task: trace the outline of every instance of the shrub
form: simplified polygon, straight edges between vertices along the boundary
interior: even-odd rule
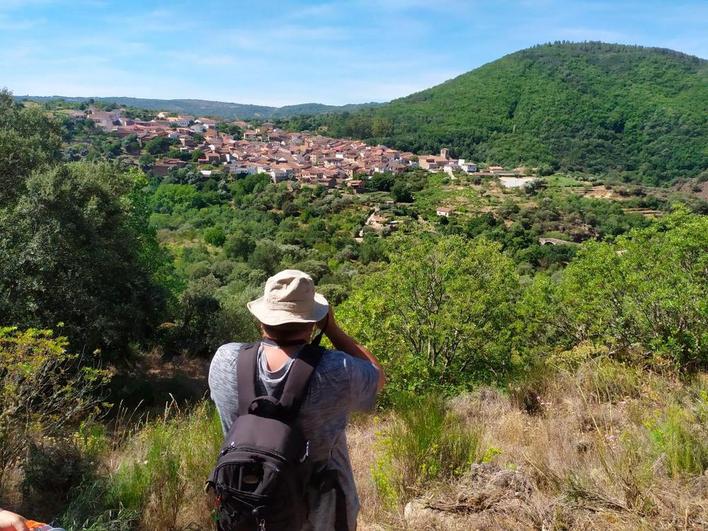
[[[51,331],[31,329],[20,331],[15,328],[0,328],[0,485],[4,473],[12,466],[23,462],[31,445],[47,437],[54,437],[62,435],[70,423],[97,412],[100,401],[97,391],[107,378],[106,372],[86,366],[86,360],[66,351],[67,339],[62,337],[54,338]]]
[[[202,487],[214,465],[223,437],[219,418],[209,403],[204,402],[188,413],[171,414],[169,405],[164,417],[146,425],[118,450],[117,465],[113,471],[88,483],[73,495],[73,502],[60,520],[67,529],[75,528],[84,529],[83,523],[101,519],[121,522],[115,529],[176,529],[178,516],[182,514],[195,515],[193,524],[202,529],[209,525],[210,509]]]
[[[219,247],[223,246],[226,240],[226,236],[223,229],[220,227],[210,227],[204,231],[204,239],[208,244],[213,245]]]
[[[95,463],[88,454],[83,453],[81,448],[73,439],[66,437],[46,440],[30,445],[27,458],[22,467],[23,475],[21,487],[24,500],[28,506],[37,508],[33,514],[34,518],[51,518],[68,500],[73,489],[92,477],[95,467]]]
[[[379,356],[389,377],[387,392],[425,392],[434,389],[451,393],[467,388],[476,380],[495,380],[511,370],[512,325],[515,319],[514,305],[519,293],[518,279],[512,261],[501,253],[498,245],[482,239],[470,241],[455,236],[435,239],[396,240],[390,258],[392,263],[382,271],[368,275],[353,291],[350,297],[338,310],[343,326]]]
[[[399,502],[404,502],[433,481],[458,477],[474,462],[481,459],[481,434],[478,428],[468,425],[459,417],[449,411],[443,399],[438,395],[429,395],[422,398],[410,398],[408,404],[400,409],[388,428],[378,436],[378,458],[374,464],[372,472],[377,491],[387,504],[394,505]]]
[[[551,318],[556,328],[564,330],[568,347],[586,340],[607,344],[617,357],[641,349],[647,362],[656,365],[669,364],[688,371],[708,367],[708,350],[705,318],[708,298],[706,275],[708,236],[708,218],[678,211],[648,228],[631,232],[627,237],[619,237],[616,244],[590,243],[584,246],[576,259],[567,268],[559,285],[557,305]]]
[[[640,397],[643,374],[639,369],[611,359],[607,357],[600,357],[586,361],[578,370],[576,377],[580,388],[586,397],[591,398],[598,402],[615,402],[622,399]]]
[[[669,474],[675,476],[690,474],[701,475],[708,467],[708,432],[706,428],[708,417],[705,413],[708,402],[708,396],[704,396],[702,406],[704,410],[703,415],[698,411],[676,405],[672,405],[657,418],[647,424],[652,444],[657,454],[665,460]]]

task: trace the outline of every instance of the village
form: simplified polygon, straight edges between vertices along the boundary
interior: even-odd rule
[[[135,135],[141,145],[160,136],[173,139],[180,152],[189,154],[199,150],[201,155],[197,163],[223,166],[231,175],[269,174],[273,182],[296,181],[304,185],[320,185],[330,188],[347,188],[357,193],[365,188],[365,179],[377,173],[389,173],[398,174],[417,168],[433,172],[445,172],[452,176],[457,172],[496,177],[505,180],[523,179],[522,183],[527,182],[519,170],[509,171],[500,166],[489,166],[482,172],[475,163],[464,159],[454,159],[444,147],[438,155],[419,155],[382,146],[371,146],[358,140],[338,139],[302,132],[287,132],[268,122],[255,126],[244,121],[230,122],[242,131],[242,140],[218,130],[216,119],[188,116],[171,116],[166,113],[159,113],[154,120],[142,121],[126,117],[121,110],[107,111],[89,109],[87,117],[104,131],[122,137]],[[166,176],[172,169],[186,166],[188,162],[179,158],[158,158],[152,168],[153,175]]]
[[[236,178],[257,174],[268,175],[273,183],[297,183],[301,186],[318,186],[358,194],[371,190],[366,181],[377,174],[399,174],[416,169],[429,172],[447,174],[449,190],[427,207],[428,220],[463,216],[488,211],[496,206],[480,206],[470,195],[487,194],[487,200],[498,206],[506,193],[522,189],[538,180],[547,185],[546,179],[528,175],[527,168],[506,169],[498,165],[479,166],[470,160],[453,158],[445,147],[437,154],[416,154],[390,148],[382,145],[372,146],[358,140],[333,138],[307,132],[288,132],[270,122],[252,123],[240,120],[221,122],[211,118],[157,113],[152,120],[130,119],[123,110],[105,111],[89,108],[87,113],[74,110],[71,115],[78,119],[89,118],[101,131],[124,138],[134,135],[141,147],[158,138],[171,138],[170,155],[158,155],[147,170],[157,177],[165,177],[175,170],[196,164],[196,170],[207,179],[216,171]],[[394,215],[396,201],[378,196],[362,203],[369,213],[354,238],[361,243],[366,232],[385,235],[397,230],[409,221],[407,217]],[[572,185],[566,189],[576,195],[622,201],[629,199],[631,194],[623,196],[605,186],[569,179]],[[538,239],[541,245],[570,245],[568,240],[551,237]],[[653,209],[627,209],[628,213],[633,211],[647,217],[656,217],[661,213]],[[132,156],[138,164],[137,153]]]

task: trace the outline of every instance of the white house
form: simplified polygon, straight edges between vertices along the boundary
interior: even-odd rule
[[[237,162],[232,162],[228,167],[229,172],[235,175],[252,175],[257,173],[257,168],[253,165],[241,164],[235,163]]]
[[[477,172],[478,169],[476,164],[470,161],[466,161],[465,159],[459,159],[458,164],[461,170],[467,173],[472,173]]]

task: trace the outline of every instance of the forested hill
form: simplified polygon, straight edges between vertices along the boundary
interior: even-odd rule
[[[199,116],[211,116],[227,119],[257,119],[286,118],[301,115],[316,115],[326,113],[351,112],[363,108],[381,105],[377,103],[353,104],[338,106],[310,103],[276,107],[194,99],[157,99],[122,97],[98,97],[94,98],[84,97],[42,96],[16,96],[15,99],[20,100],[28,99],[42,103],[50,101],[62,100],[72,103],[83,103],[92,100],[105,104],[124,105],[141,109],[171,112]]]
[[[708,112],[708,69],[706,60],[665,49],[597,43],[559,43],[538,46],[511,54],[444,83],[377,108],[344,115],[293,121],[291,125],[302,128],[326,124],[330,134],[360,138],[417,152],[432,152],[444,146],[460,157],[514,166],[524,164],[552,169],[577,170],[599,173],[622,173],[625,178],[650,182],[666,182],[680,176],[696,176],[708,168]]]

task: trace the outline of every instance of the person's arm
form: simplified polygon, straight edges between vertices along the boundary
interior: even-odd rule
[[[324,332],[335,348],[357,358],[366,360],[372,363],[378,369],[378,375],[377,392],[381,390],[385,383],[385,375],[382,367],[374,355],[365,347],[357,342],[350,336],[341,329],[335,320],[332,306],[330,306],[329,315],[317,324],[319,328],[325,327]]]
[[[0,509],[0,531],[28,531],[24,518],[16,514],[6,510]]]

